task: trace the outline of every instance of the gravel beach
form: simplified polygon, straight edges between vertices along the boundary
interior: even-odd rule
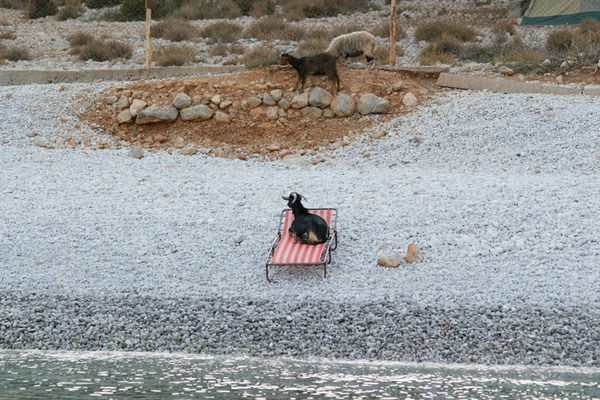
[[[505,364],[600,366],[600,129],[597,122],[600,99],[582,96],[515,95],[453,92],[399,119],[374,127],[373,132],[387,132],[383,138],[328,151],[328,162],[300,168],[281,161],[265,162],[147,153],[140,161],[127,156],[127,150],[53,150],[34,146],[34,140],[53,141],[71,135],[77,121],[72,102],[86,89],[98,91],[108,86],[69,84],[60,93],[56,85],[0,88],[0,348],[165,350],[229,354]],[[264,262],[285,202],[280,197],[294,190],[305,195],[310,207],[338,207],[340,243],[324,280],[319,270],[286,268],[272,272],[279,284],[268,284],[264,275]],[[403,252],[412,241],[423,250],[424,261],[391,269],[377,266],[376,258]],[[90,126],[76,129],[100,139]]]

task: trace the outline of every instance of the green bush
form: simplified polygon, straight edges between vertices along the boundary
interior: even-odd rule
[[[489,63],[494,61],[496,57],[500,56],[503,48],[499,45],[482,46],[478,45],[471,45],[473,46],[468,46],[463,49],[461,56],[463,59],[481,63]]]
[[[443,36],[433,43],[431,43],[423,49],[420,55],[420,61],[424,64],[431,64],[437,61],[444,63],[454,63],[456,57],[461,55],[463,51],[463,45],[458,38],[444,34]]]
[[[50,0],[28,0],[27,7],[27,14],[28,18],[33,19],[42,18],[48,16],[55,15],[57,12],[57,8],[54,2]]]

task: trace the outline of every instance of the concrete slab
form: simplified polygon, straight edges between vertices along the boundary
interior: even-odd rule
[[[0,70],[0,86],[58,83],[85,82],[112,80],[122,81],[143,79],[148,78],[152,79],[182,76],[187,76],[213,74],[219,74],[244,71],[245,67],[241,66],[197,66],[193,67],[174,67],[152,68],[147,76],[146,69],[116,69],[94,70]]]
[[[581,94],[581,88],[574,86],[560,86],[540,83],[538,82],[524,82],[503,78],[487,77],[471,75],[461,74],[441,73],[437,82],[438,86],[474,90],[487,90],[499,93],[521,93],[544,94],[567,95],[574,95]]]
[[[583,93],[584,95],[595,96],[600,96],[600,86],[585,86],[583,89]]]
[[[449,71],[449,66],[396,66],[384,65],[375,68],[378,69],[388,71],[393,71],[409,73],[427,75],[437,75],[443,72]]]

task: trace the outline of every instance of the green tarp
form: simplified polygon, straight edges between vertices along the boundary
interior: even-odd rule
[[[600,0],[532,0],[521,21],[521,25],[547,25],[570,24],[579,24],[586,18],[594,18],[600,20]]]

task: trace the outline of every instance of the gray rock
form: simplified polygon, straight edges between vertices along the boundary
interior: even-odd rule
[[[181,119],[184,121],[188,121],[197,119],[202,120],[208,120],[213,116],[214,112],[209,106],[201,104],[196,106],[185,108],[180,111]]]
[[[263,104],[269,106],[273,106],[277,104],[275,99],[269,94],[264,94],[262,101]]]
[[[129,107],[130,103],[129,104],[129,99],[125,96],[120,96],[120,97],[116,104],[115,102],[115,106],[118,110],[122,110]]]
[[[180,154],[189,156],[194,155],[196,154],[198,150],[197,149],[195,146],[187,146],[179,151]]]
[[[224,111],[218,110],[215,115],[215,119],[217,122],[221,122],[225,123],[230,121],[230,115]]]
[[[285,98],[281,98],[283,99],[279,100],[279,106],[285,111],[287,111],[291,106],[291,104],[289,100]]]
[[[392,90],[396,92],[397,92],[401,91],[404,87],[405,85],[403,81],[398,81],[392,85]]]
[[[267,108],[266,115],[269,120],[274,120],[278,119],[279,115],[279,107],[275,106],[272,106]]]
[[[281,100],[283,96],[283,91],[279,89],[275,89],[270,92],[271,97],[277,102]]]
[[[362,95],[359,99],[357,108],[360,113],[364,115],[369,114],[381,113],[385,113],[389,112],[390,106],[390,102],[382,98],[370,93]]]
[[[247,101],[248,106],[251,108],[255,108],[261,105],[263,100],[255,96],[251,96]]]
[[[179,137],[176,138],[173,144],[173,146],[180,149],[184,147],[185,146],[185,142],[183,138],[179,136]]]
[[[356,105],[354,100],[351,96],[343,94],[338,94],[333,100],[331,104],[331,108],[333,112],[336,116],[343,117],[350,116],[354,114],[356,110]]]
[[[321,108],[326,107],[330,105],[333,99],[333,97],[330,92],[320,87],[315,87],[310,91],[309,100],[309,104],[312,106]]]
[[[108,96],[105,100],[107,104],[111,105],[115,104],[118,100],[118,97],[113,95],[112,96]]]
[[[178,112],[176,108],[172,106],[168,106],[161,108],[152,108],[154,107],[147,108],[139,112],[136,117],[136,124],[147,124],[159,122],[171,122],[177,120]]]
[[[415,95],[410,92],[407,92],[402,101],[403,104],[408,107],[413,107],[417,105],[419,103]]]
[[[141,159],[143,156],[144,158],[144,150],[140,147],[136,147],[138,146],[134,147],[128,152],[128,156],[137,159]]]
[[[178,93],[173,101],[172,105],[179,110],[191,106],[192,102],[192,98],[186,94],[184,93]]]
[[[320,108],[316,107],[306,107],[301,110],[301,112],[302,116],[313,119],[317,119],[321,117],[322,115],[322,111]]]

